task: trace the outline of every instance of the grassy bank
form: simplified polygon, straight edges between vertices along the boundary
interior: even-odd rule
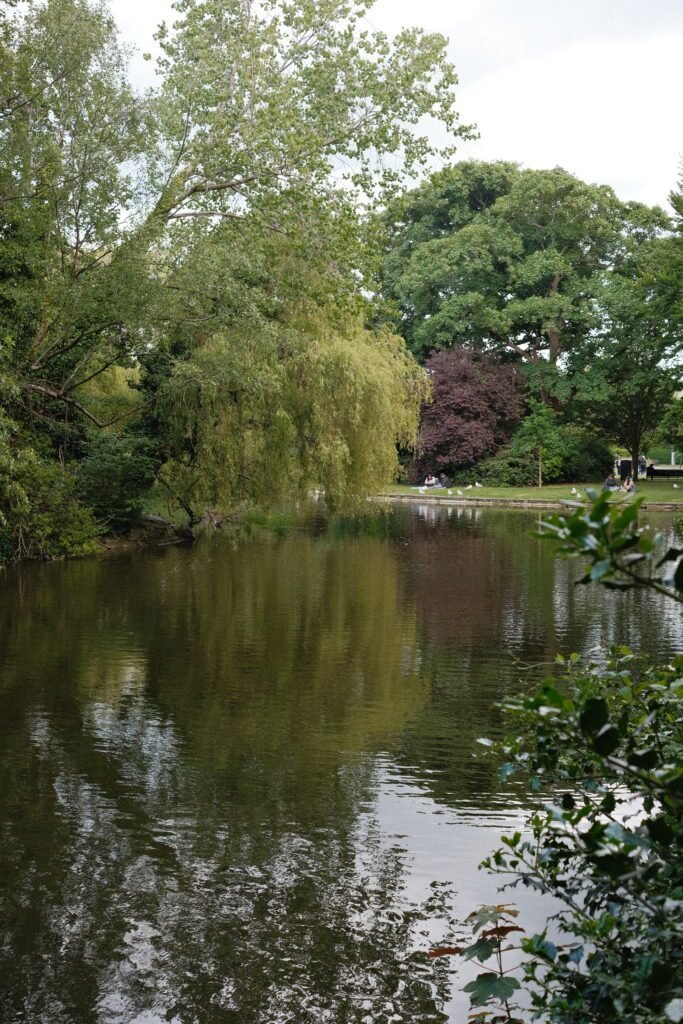
[[[600,483],[578,483],[576,484],[555,484],[539,487],[473,487],[468,490],[461,486],[454,485],[450,488],[451,494],[445,488],[428,488],[422,496],[416,488],[403,485],[395,485],[384,490],[383,494],[404,497],[408,496],[417,498],[425,497],[457,498],[460,490],[463,497],[469,500],[489,499],[548,503],[576,499],[577,495],[572,490],[585,494],[587,488],[599,489]],[[638,482],[636,495],[645,497],[647,503],[678,504],[683,505],[683,481],[678,488],[674,488],[673,481],[659,480],[652,481],[644,480]],[[614,492],[614,500],[628,500],[628,496],[620,492]]]

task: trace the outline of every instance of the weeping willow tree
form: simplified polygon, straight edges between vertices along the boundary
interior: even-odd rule
[[[338,509],[354,506],[379,486],[396,478],[398,445],[413,444],[417,431],[420,405],[426,394],[427,380],[398,337],[385,330],[371,332],[355,317],[341,323],[321,309],[315,315],[301,316],[250,336],[241,331],[223,331],[205,339],[188,359],[177,362],[164,398],[168,434],[173,440],[173,454],[162,471],[162,479],[189,511],[203,505],[233,506],[243,500],[263,506],[317,485],[324,489],[328,506]]]

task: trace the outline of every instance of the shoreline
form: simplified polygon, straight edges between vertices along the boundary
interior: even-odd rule
[[[552,499],[483,497],[468,497],[420,494],[410,495],[403,493],[390,492],[373,496],[370,500],[410,503],[430,503],[436,505],[479,507],[488,507],[555,510],[561,511],[567,509],[567,502]],[[683,510],[683,502],[661,502],[645,500],[641,506],[641,510],[658,511],[670,511]]]

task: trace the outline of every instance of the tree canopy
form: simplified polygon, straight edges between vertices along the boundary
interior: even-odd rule
[[[106,4],[97,0],[46,0],[7,11],[0,26],[3,59],[0,74],[0,323],[2,386],[12,431],[43,458],[81,459],[93,430],[153,431],[162,478],[191,500],[277,498],[285,485],[325,482],[337,501],[392,473],[389,450],[414,436],[423,385],[396,337],[364,327],[372,315],[364,280],[372,263],[360,221],[367,204],[394,195],[406,175],[420,171],[433,151],[422,126],[425,117],[441,122],[448,138],[442,157],[470,130],[459,124],[454,100],[455,72],[445,55],[444,37],[406,28],[393,39],[366,27],[367,0],[269,0],[257,6],[237,0],[178,0],[174,28],[159,27],[159,86],[147,96],[137,95],[128,80],[127,57]],[[361,437],[357,424],[371,413],[373,428]]]
[[[545,358],[553,365],[572,353],[600,322],[599,298],[605,274],[616,271],[632,257],[634,249],[657,237],[669,224],[663,210],[620,201],[610,187],[586,184],[559,167],[551,170],[521,169],[517,164],[465,161],[446,168],[389,205],[385,215],[387,241],[381,279],[382,292],[396,310],[398,328],[420,359],[435,349],[466,345],[514,354],[529,364]]]

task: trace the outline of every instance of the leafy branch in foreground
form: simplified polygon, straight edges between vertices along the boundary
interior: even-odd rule
[[[508,706],[520,725],[519,735],[506,745],[501,779],[522,771],[531,779],[532,789],[543,789],[547,803],[530,817],[526,831],[502,838],[503,845],[483,865],[506,878],[506,887],[521,885],[555,897],[563,906],[549,921],[552,936],[566,939],[563,945],[551,943],[546,932],[523,940],[522,948],[529,956],[522,968],[537,1016],[561,1022],[655,1022],[680,992],[680,959],[683,934],[683,873],[679,851],[683,836],[683,786],[681,710],[683,658],[664,668],[645,666],[624,648],[605,670],[582,675],[575,659],[562,681],[547,680],[534,696],[522,698]]]
[[[533,792],[544,792],[544,805],[531,815],[524,830],[501,838],[502,845],[481,866],[502,877],[505,889],[522,886],[550,897],[558,907],[540,934],[523,937],[519,946],[501,944],[509,921],[503,923],[499,938],[451,952],[494,964],[466,987],[475,1011],[469,1020],[491,1024],[513,1024],[520,1010],[508,1003],[514,981],[504,959],[517,948],[526,955],[517,972],[535,1018],[556,1024],[645,1024],[683,1020],[683,759],[682,699],[683,695],[683,656],[664,666],[652,666],[621,647],[606,665],[582,670],[577,656],[558,658],[559,675],[545,680],[536,693],[507,704],[518,725],[517,734],[502,746],[505,759],[498,772],[501,782],[523,772]],[[637,525],[639,501],[624,507],[610,505],[606,495],[591,494],[591,501],[542,525],[541,536],[558,540],[565,555],[586,555],[591,563],[581,582],[595,580],[620,589],[646,587],[682,601],[683,573],[676,568],[682,553],[673,548],[662,554],[662,538]],[[674,564],[672,577],[656,571]],[[500,914],[507,906],[479,911]]]
[[[673,548],[663,551],[663,536],[659,533],[651,534],[649,526],[637,526],[638,514],[644,498],[638,498],[625,505],[612,503],[608,492],[598,492],[588,489],[588,502],[566,502],[576,510],[572,514],[551,516],[542,522],[537,534],[540,538],[559,542],[559,552],[571,557],[586,557],[590,563],[579,583],[585,584],[598,581],[613,589],[649,588],[660,592],[683,604],[683,549]]]

